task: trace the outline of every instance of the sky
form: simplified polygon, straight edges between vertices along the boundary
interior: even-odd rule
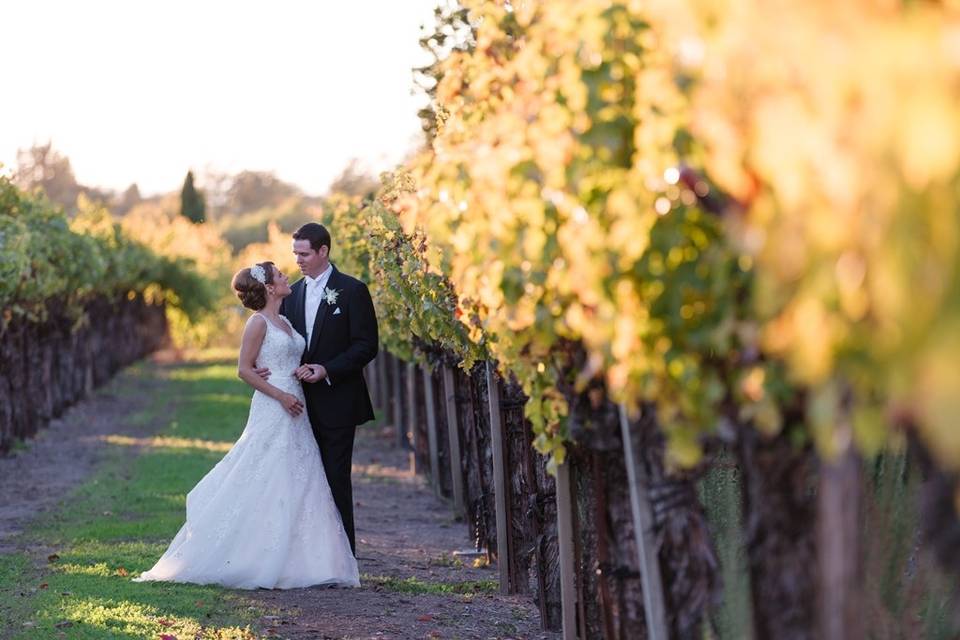
[[[429,23],[436,0],[268,0],[119,1],[97,0],[0,0],[0,87],[0,160],[7,171],[15,166],[17,149],[51,140],[55,149],[68,156],[80,184],[120,190],[135,182],[144,195],[178,190],[188,169],[234,173],[243,170],[269,171],[314,195],[322,194],[351,158],[357,157],[374,172],[394,166],[415,144],[420,130],[416,112],[426,98],[414,94],[411,68],[430,61],[419,48],[420,24]]]

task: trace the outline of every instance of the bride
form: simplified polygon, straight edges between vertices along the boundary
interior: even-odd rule
[[[301,381],[314,379],[309,365],[300,365],[305,340],[279,312],[280,303],[291,291],[287,278],[271,261],[240,270],[231,284],[245,307],[254,310],[245,327],[239,357],[239,376],[255,389],[245,430],[229,452],[186,496],[186,521],[154,568],[140,575],[135,581],[164,581],[222,585],[235,588],[292,588],[323,584],[359,587],[358,567],[323,470],[320,454],[306,414]],[[269,383],[254,372],[255,364],[289,375],[275,375]]]

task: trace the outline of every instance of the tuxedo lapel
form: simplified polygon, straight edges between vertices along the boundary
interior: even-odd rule
[[[296,331],[306,338],[305,315],[305,305],[306,281],[303,279],[294,284],[294,291],[290,294],[291,302],[291,313],[288,318]]]
[[[308,353],[313,352],[317,345],[325,321],[331,306],[327,304],[325,295],[321,301],[317,312],[311,337],[311,343],[308,349]],[[339,278],[339,273],[334,266],[325,286],[326,289],[331,289],[338,290]]]
[[[311,337],[311,343],[307,352],[310,353],[315,349],[319,339],[320,332],[323,326],[328,308],[328,306],[325,300],[321,300],[317,312]]]

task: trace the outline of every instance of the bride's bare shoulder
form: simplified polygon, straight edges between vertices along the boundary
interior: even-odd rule
[[[261,335],[265,333],[267,320],[259,313],[252,313],[247,319],[244,330],[244,337],[251,335]]]

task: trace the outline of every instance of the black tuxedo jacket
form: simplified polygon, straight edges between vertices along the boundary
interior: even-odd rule
[[[301,363],[322,364],[327,371],[331,384],[325,380],[303,384],[308,414],[314,429],[333,429],[359,425],[374,418],[372,405],[363,375],[363,367],[377,355],[379,341],[376,315],[368,288],[363,282],[339,272],[334,265],[326,287],[338,292],[337,301],[330,305],[324,298],[319,306],[312,332],[312,340],[305,350]],[[292,292],[283,300],[280,311],[306,340],[305,314],[306,280],[302,279],[292,285]]]

